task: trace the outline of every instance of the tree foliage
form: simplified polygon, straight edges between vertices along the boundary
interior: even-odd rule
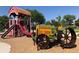
[[[55,25],[53,26],[57,27],[61,24],[59,22],[55,20],[51,20],[52,25]]]
[[[44,24],[48,25],[51,25],[50,21],[48,21]]]
[[[35,22],[39,24],[44,24],[45,22],[45,18],[43,14],[36,10],[28,10],[30,11],[32,15],[31,16],[32,22]]]
[[[6,27],[7,25],[6,24],[8,21],[9,20],[7,16],[0,16],[0,31],[2,31],[5,25]]]
[[[57,16],[59,17],[56,17],[56,20],[60,23],[62,19],[61,20],[61,16]]]
[[[79,19],[75,21],[75,25],[78,26],[79,26]]]
[[[76,16],[74,15],[64,15],[63,19],[64,18],[65,21],[66,19],[66,23],[69,25],[72,25],[73,24],[73,20],[77,19],[76,18]]]

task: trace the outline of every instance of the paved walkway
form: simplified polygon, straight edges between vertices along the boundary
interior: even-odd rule
[[[8,44],[3,42],[0,42],[0,53],[6,53],[10,52],[11,48],[12,47]]]

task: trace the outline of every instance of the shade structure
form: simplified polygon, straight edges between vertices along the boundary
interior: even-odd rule
[[[21,14],[28,16],[31,16],[31,12],[27,10],[16,7],[11,7],[9,11],[9,15],[13,13],[18,14],[16,15]]]

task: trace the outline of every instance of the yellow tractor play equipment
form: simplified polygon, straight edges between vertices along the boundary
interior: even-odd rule
[[[36,35],[39,35],[44,34],[48,36],[53,34],[51,28],[51,26],[49,24],[48,26],[44,25],[37,25],[36,30]]]
[[[70,27],[64,27],[63,29],[62,25],[60,25],[57,27],[52,25],[48,25],[40,24],[42,25],[37,25],[36,28],[36,33],[37,34],[33,35],[33,39],[35,42],[37,46],[37,50],[41,49],[45,49],[50,47],[50,43],[56,41],[60,44],[61,47],[66,48],[71,48],[75,46],[76,38],[76,34],[74,30],[75,29],[73,29]]]

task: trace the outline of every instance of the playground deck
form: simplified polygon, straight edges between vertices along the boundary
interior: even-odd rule
[[[55,46],[51,48],[50,49],[37,51],[36,46],[33,45],[33,42],[31,38],[27,38],[26,36],[22,37],[18,37],[16,38],[4,39],[4,40],[1,38],[0,37],[0,42],[4,42],[10,44],[11,46],[11,51],[9,52],[14,53],[28,53],[26,52],[31,53],[54,53],[52,52],[57,53],[61,53],[59,52],[64,53],[70,52],[69,53],[73,52],[74,54],[74,52],[79,53],[79,47],[78,43],[79,45],[79,40],[78,38],[76,42],[77,46],[77,47],[70,49],[63,49],[59,46]]]

